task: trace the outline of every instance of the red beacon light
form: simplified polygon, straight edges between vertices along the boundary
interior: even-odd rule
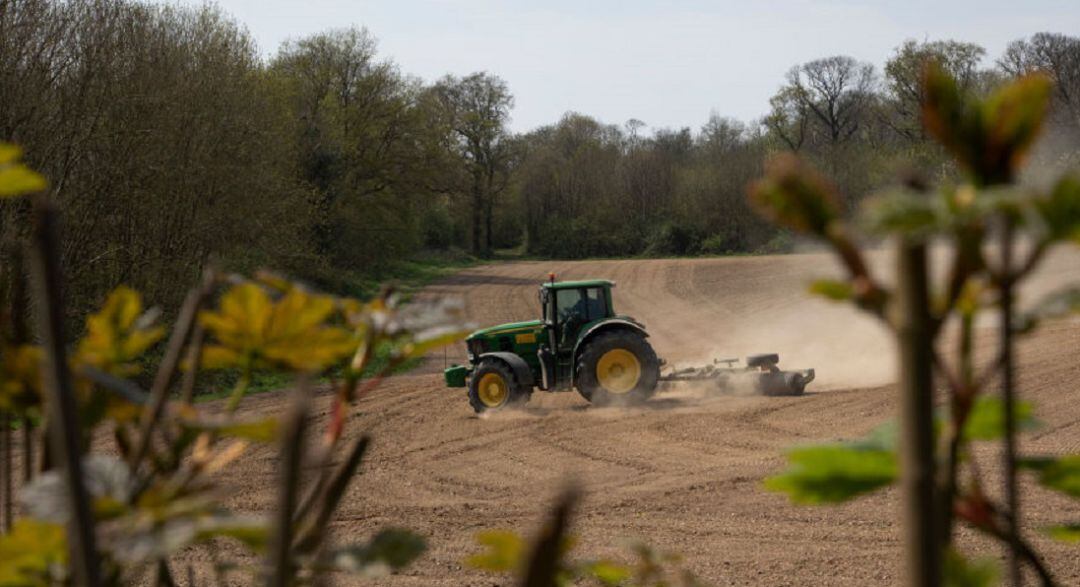
[[[554,284],[555,282],[556,276],[554,272],[549,272],[548,276],[550,284]]]

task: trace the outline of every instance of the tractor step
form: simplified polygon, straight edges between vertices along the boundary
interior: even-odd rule
[[[743,366],[737,366],[739,359],[716,359],[709,365],[676,369],[660,376],[659,381],[715,381],[718,390],[725,391],[750,388],[759,393],[770,396],[793,395],[800,395],[805,391],[805,386],[814,380],[816,374],[814,369],[783,371],[778,368],[779,356],[775,353],[747,356],[743,362]]]

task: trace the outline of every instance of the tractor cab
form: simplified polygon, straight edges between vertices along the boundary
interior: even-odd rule
[[[540,288],[540,300],[543,314],[542,321],[546,329],[554,334],[553,341],[550,345],[556,356],[571,352],[583,327],[594,322],[613,317],[610,288],[615,284],[606,280],[589,280],[591,281],[551,282],[543,284]]]

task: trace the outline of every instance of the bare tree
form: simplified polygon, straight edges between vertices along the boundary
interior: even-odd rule
[[[860,129],[865,111],[874,98],[876,76],[872,65],[858,62],[853,58],[845,56],[835,56],[812,61],[792,69],[788,74],[786,88],[780,92],[800,108],[812,114],[811,118],[823,132],[827,142],[834,145],[847,141]]]
[[[1067,116],[1073,125],[1080,125],[1080,38],[1056,33],[1043,32],[1033,35],[1029,40],[1020,39],[1009,44],[1004,54],[997,62],[1000,68],[1010,75],[1017,76],[1038,71],[1049,75],[1054,82],[1056,107],[1057,114]]]

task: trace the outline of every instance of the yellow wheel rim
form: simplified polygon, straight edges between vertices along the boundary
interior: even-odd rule
[[[632,391],[637,385],[641,376],[641,364],[633,353],[625,349],[612,349],[601,356],[597,364],[596,371],[597,380],[604,389],[610,393],[622,394]]]
[[[478,397],[483,404],[488,407],[498,407],[504,404],[509,396],[509,388],[505,379],[497,373],[487,373],[483,375],[478,383]]]

